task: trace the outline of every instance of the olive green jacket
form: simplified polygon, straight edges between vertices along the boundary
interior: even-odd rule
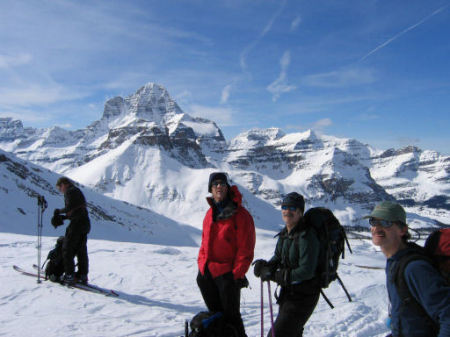
[[[320,248],[320,243],[316,234],[313,229],[307,229],[302,218],[298,224],[288,233],[286,226],[278,235],[279,236],[274,255],[269,261],[272,271],[281,268],[288,268],[290,271],[290,282],[294,284],[313,279],[316,275],[317,266],[319,258]],[[296,240],[299,244],[294,244]]]

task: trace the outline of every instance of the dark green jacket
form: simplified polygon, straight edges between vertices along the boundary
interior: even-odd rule
[[[313,229],[307,229],[302,217],[299,224],[294,227],[289,234],[286,227],[277,235],[279,236],[274,255],[269,262],[273,270],[280,268],[288,268],[290,271],[290,281],[294,284],[313,279],[316,275],[316,271],[320,252],[320,244],[316,234]],[[298,244],[293,243],[297,240]]]

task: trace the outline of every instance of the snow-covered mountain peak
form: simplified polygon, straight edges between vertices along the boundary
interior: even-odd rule
[[[120,124],[125,125],[135,124],[135,120],[153,122],[163,128],[169,119],[173,118],[176,114],[184,114],[175,101],[171,97],[166,89],[162,86],[155,83],[147,83],[132,94],[125,98],[118,96],[108,100],[105,104],[102,120],[107,121],[108,127],[116,127]]]
[[[19,120],[15,120],[10,117],[5,117],[7,118],[0,118],[0,130],[23,128],[23,125],[21,121]]]
[[[243,147],[250,148],[257,146],[264,146],[274,142],[275,141],[280,139],[286,135],[281,129],[277,128],[270,128],[264,129],[254,128],[237,135],[230,143],[230,148],[235,150],[238,149],[242,149]]]
[[[22,158],[68,176],[112,197],[156,210],[179,221],[198,222],[205,212],[201,206],[192,207],[204,193],[204,180],[212,170],[225,170],[241,186],[246,198],[259,198],[261,205],[278,205],[281,195],[295,190],[301,192],[314,205],[324,205],[343,212],[350,207],[358,214],[362,209],[366,213],[376,202],[395,198],[405,205],[424,207],[423,214],[431,214],[442,222],[450,208],[448,194],[450,190],[450,159],[433,151],[423,151],[414,147],[384,151],[376,150],[354,139],[340,138],[309,130],[287,134],[278,128],[254,129],[242,133],[227,143],[219,127],[213,121],[191,116],[182,111],[163,86],[149,82],[127,97],[114,97],[106,102],[103,117],[84,129],[70,132],[57,127],[46,129],[23,128],[22,122],[7,118],[0,119],[0,148],[13,153]],[[353,215],[347,219],[357,222],[357,216]],[[266,219],[254,208],[256,215]]]

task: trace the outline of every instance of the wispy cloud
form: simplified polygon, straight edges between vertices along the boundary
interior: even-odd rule
[[[20,121],[29,123],[33,124],[36,124],[48,122],[51,118],[46,114],[37,114],[35,110],[31,110],[26,108],[19,108],[15,107],[14,110],[1,109],[0,113],[0,117],[9,117],[13,119],[22,120]]]
[[[296,30],[298,26],[299,26],[302,21],[301,17],[300,16],[296,16],[292,22],[291,21],[291,25],[290,30],[292,31]]]
[[[41,105],[50,104],[61,101],[78,99],[86,96],[81,93],[68,90],[62,86],[57,85],[45,86],[38,84],[29,84],[25,86],[5,87],[0,87],[0,107],[6,107],[10,106],[21,107],[26,107],[36,105]]]
[[[284,0],[278,9],[270,19],[269,21],[261,32],[257,38],[244,48],[245,49],[241,52],[240,59],[240,65],[243,72],[247,72],[247,58],[250,53],[255,47],[271,29],[275,21],[279,16],[282,12],[286,5],[287,1],[288,0]]]
[[[223,104],[227,103],[227,102],[229,98],[232,85],[230,84],[229,84],[225,86],[222,91],[220,103]]]
[[[353,68],[351,69],[344,69],[325,73],[310,75],[306,76],[302,81],[304,85],[316,87],[345,87],[357,85],[373,83],[376,79],[374,74],[371,69],[359,68]]]
[[[295,130],[297,131],[301,131],[301,132],[309,129],[313,129],[315,131],[319,133],[323,133],[325,129],[333,124],[332,120],[329,118],[323,118],[312,123],[302,124],[304,125],[299,125],[289,124],[284,127],[287,129]]]
[[[365,121],[372,121],[380,118],[381,117],[377,114],[371,113],[363,113],[358,116],[357,117],[358,120]]]
[[[317,131],[322,131],[326,128],[332,125],[333,124],[331,119],[329,118],[323,118],[325,119],[321,119],[313,123],[312,128],[313,129]]]
[[[425,17],[415,24],[410,26],[402,31],[393,36],[383,43],[378,46],[362,57],[359,61],[363,61],[371,55],[380,50],[388,45],[408,32],[419,26],[427,21],[434,16],[441,12],[449,6],[450,5],[446,5],[442,7],[441,7]]]
[[[233,109],[224,107],[215,107],[199,105],[194,104],[188,107],[187,109],[192,116],[203,117],[212,120],[222,127],[227,126],[234,126],[233,117],[234,113]]]
[[[287,70],[290,64],[290,52],[286,50],[280,60],[281,70],[279,77],[267,87],[267,90],[272,93],[272,101],[277,101],[281,94],[289,92],[296,89],[296,86],[290,85],[287,84]]]
[[[1,55],[0,53],[0,69],[10,68],[30,63],[31,59],[32,61],[32,57],[30,54],[26,53],[20,53],[16,55]]]

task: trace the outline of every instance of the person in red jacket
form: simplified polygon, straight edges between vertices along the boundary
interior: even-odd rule
[[[212,193],[212,197],[207,198],[210,207],[205,216],[203,223],[202,241],[198,257],[199,272],[197,278],[197,283],[208,310],[213,313],[222,312],[226,320],[236,329],[238,336],[245,337],[245,331],[240,311],[240,289],[249,285],[245,275],[249,268],[254,256],[255,238],[255,229],[253,219],[249,212],[242,205],[242,197],[236,185],[230,186],[226,174],[222,172],[214,172],[209,176],[208,192]]]

